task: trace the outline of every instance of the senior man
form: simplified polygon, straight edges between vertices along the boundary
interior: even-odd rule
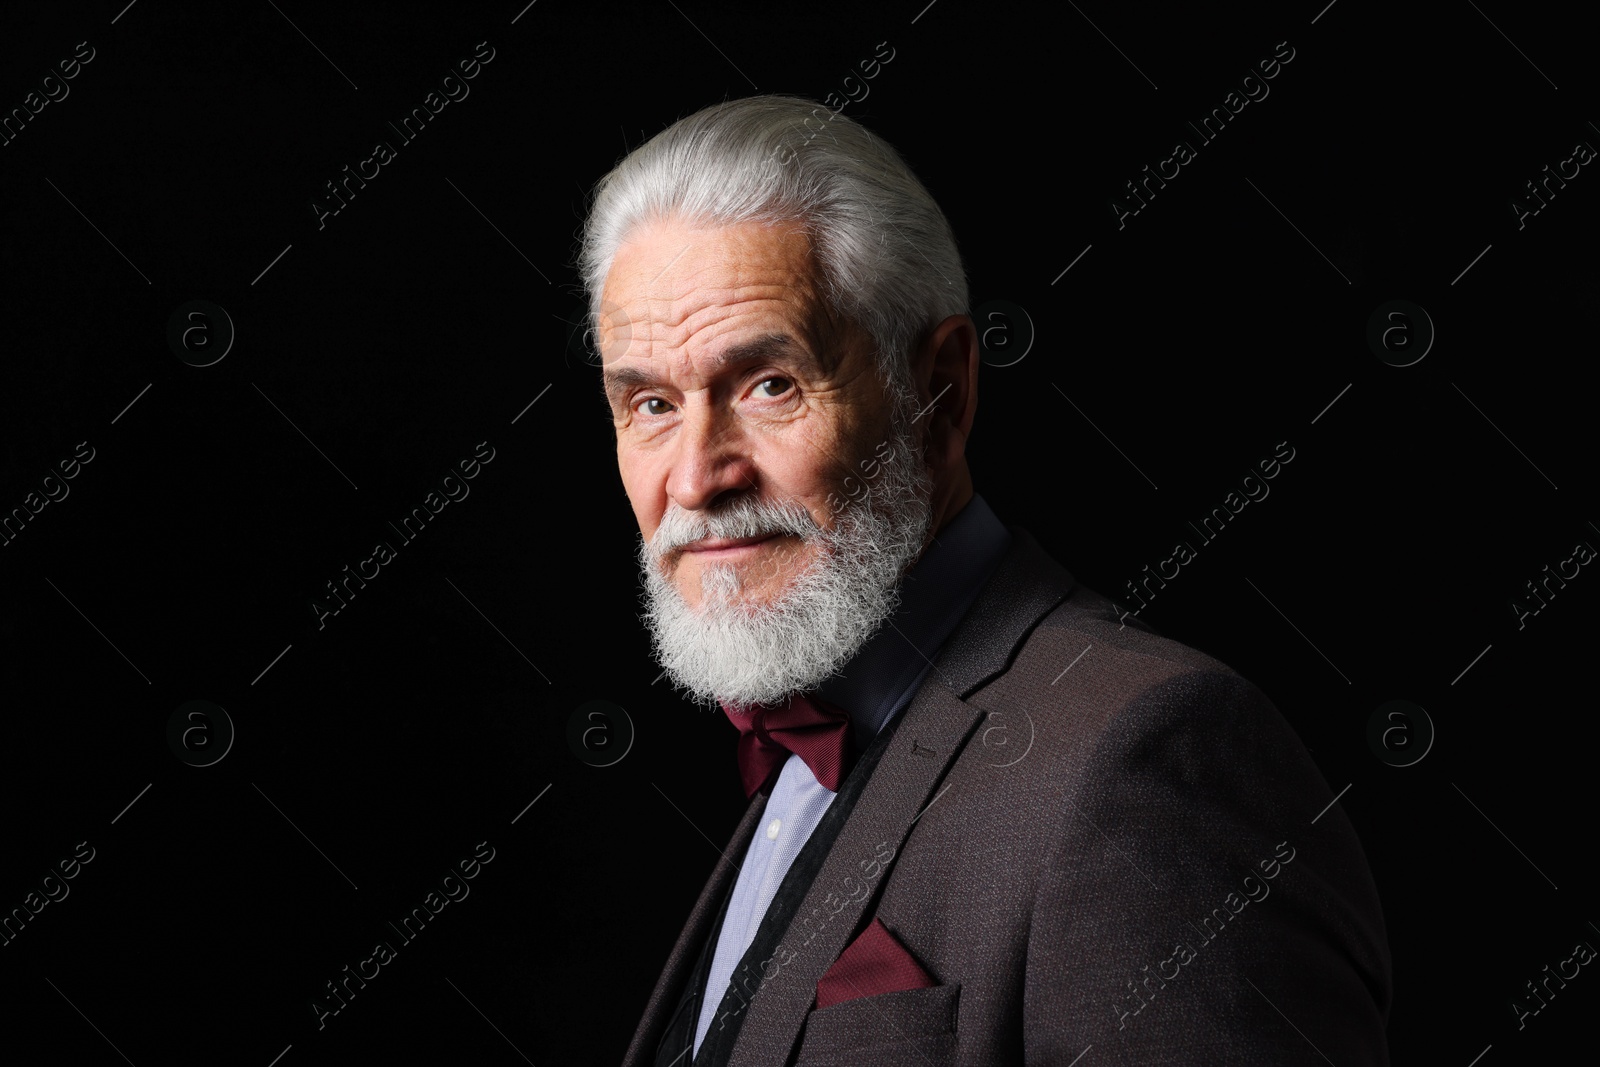
[[[800,98],[756,97],[720,103],[681,120],[628,155],[598,184],[581,250],[623,484],[638,521],[646,619],[659,661],[682,692],[725,713],[749,805],[668,959],[625,1057],[625,1067],[717,1065],[1290,1064],[1385,1064],[1391,967],[1379,901],[1357,836],[1301,743],[1263,694],[1223,664],[1157,634],[1078,582],[1023,529],[1005,526],[974,488],[964,453],[976,409],[979,351],[961,263],[947,219],[895,150],[854,122]]]

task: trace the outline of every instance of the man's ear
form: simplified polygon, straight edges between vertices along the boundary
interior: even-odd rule
[[[980,356],[977,330],[972,319],[964,314],[950,315],[934,327],[914,351],[911,366],[914,385],[918,392],[920,417],[915,430],[927,441],[926,457],[931,469],[937,471],[960,463],[973,424],[977,395],[977,379]]]

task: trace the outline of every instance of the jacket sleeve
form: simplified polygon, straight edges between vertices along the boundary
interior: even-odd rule
[[[1239,676],[1223,671],[1190,671],[1139,694],[1101,733],[1076,782],[1065,783],[1063,810],[1051,814],[1028,940],[1024,1021],[1028,1064],[1067,1065],[1092,1044],[1093,1064],[1384,1065],[1392,979],[1386,933],[1376,889],[1355,831],[1299,739],[1264,694]]]

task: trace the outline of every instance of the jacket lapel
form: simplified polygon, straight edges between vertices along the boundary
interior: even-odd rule
[[[896,728],[786,932],[777,958],[783,962],[751,999],[730,1056],[729,1067],[766,1067],[787,1062],[814,1001],[818,981],[844,949],[918,817],[937,799],[937,786],[984,712],[963,699],[1006,668],[1015,650],[1037,622],[1069,593],[1075,582],[1024,530],[1012,528],[1013,544],[944,648]],[[706,910],[708,897],[703,895],[694,917]]]

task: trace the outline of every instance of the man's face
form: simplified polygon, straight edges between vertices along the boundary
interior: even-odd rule
[[[619,468],[641,530],[639,559],[656,655],[676,684],[698,698],[737,706],[773,702],[792,692],[813,688],[842,667],[898,605],[900,579],[932,531],[932,481],[922,455],[914,392],[908,384],[887,390],[878,375],[868,334],[834,319],[819,291],[810,241],[797,227],[751,224],[707,229],[662,222],[641,229],[617,252],[603,292],[600,347],[617,436]]]
[[[642,228],[617,251],[602,296],[601,351],[615,424],[621,475],[644,538],[653,539],[670,508],[706,516],[741,496],[800,507],[820,529],[834,525],[830,494],[842,498],[843,479],[883,441],[888,428],[889,401],[875,371],[869,336],[853,324],[835,322],[816,286],[811,242],[798,227],[752,223],[704,230],[669,221]],[[708,571],[733,572],[746,605],[773,605],[791,577],[816,562],[817,544],[791,532],[763,537],[703,537],[664,552],[660,560],[668,578],[689,604],[699,606]]]

